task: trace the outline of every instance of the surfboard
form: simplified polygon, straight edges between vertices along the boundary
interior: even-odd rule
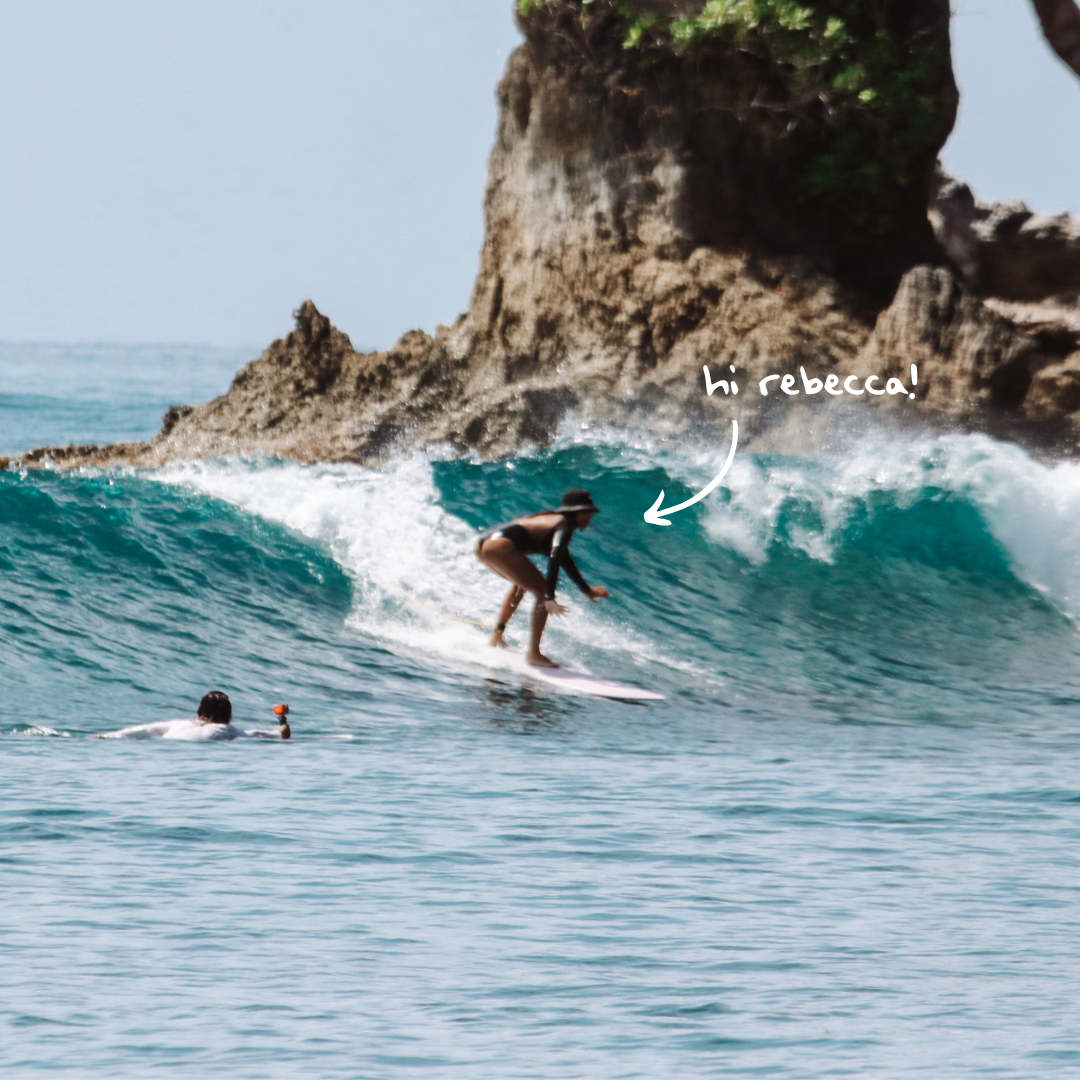
[[[657,692],[597,677],[589,672],[566,667],[550,668],[538,667],[528,664],[523,656],[509,653],[503,657],[510,667],[517,672],[566,694],[581,696],[590,696],[629,701],[644,701],[665,700],[665,696]]]

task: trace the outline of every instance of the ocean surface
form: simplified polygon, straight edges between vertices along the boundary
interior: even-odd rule
[[[1049,465],[982,436],[904,436],[864,429],[811,456],[739,452],[724,486],[661,529],[641,520],[662,487],[669,503],[690,497],[718,471],[728,448],[657,446],[614,432],[571,431],[551,450],[493,464],[436,453],[405,457],[380,470],[250,459],[174,464],[155,472],[0,473],[0,1076],[264,1078],[1046,1077],[1080,1074],[1080,464]],[[168,405],[220,394],[247,353],[228,349],[0,346],[0,453],[49,442],[147,437]],[[549,504],[575,485],[589,487],[603,511],[573,542],[579,567],[612,598],[592,605],[569,585],[560,594],[573,610],[544,639],[554,658],[666,694],[647,706],[564,696],[517,673],[469,621],[492,623],[504,588],[472,555],[476,529]],[[293,740],[197,743],[87,737],[93,733],[188,715],[207,689],[227,691],[241,726],[272,728],[274,702],[292,706]],[[524,642],[524,612],[507,637]]]

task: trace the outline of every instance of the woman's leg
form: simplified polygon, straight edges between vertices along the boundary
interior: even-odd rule
[[[487,539],[477,547],[477,553],[482,562],[491,569],[513,583],[516,588],[509,593],[504,601],[499,621],[505,623],[508,619],[503,617],[510,603],[511,597],[516,590],[532,593],[537,601],[531,618],[531,641],[527,659],[529,663],[545,666],[557,666],[540,652],[540,642],[546,623],[548,614],[544,604],[546,585],[544,577],[536,566],[506,537]],[[514,610],[520,601],[520,597],[513,605]]]
[[[536,666],[559,667],[540,652],[540,642],[547,622],[548,614],[542,597],[538,597],[531,617],[531,635],[530,648],[526,658],[529,663]]]
[[[503,630],[515,613],[525,593],[524,589],[515,584],[506,595],[498,617],[498,625],[494,631],[489,643],[493,646],[507,647],[503,638]],[[503,629],[498,629],[500,625]]]

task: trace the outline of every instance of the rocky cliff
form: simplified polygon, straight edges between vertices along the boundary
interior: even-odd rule
[[[524,42],[512,56],[498,92],[500,116],[485,197],[486,233],[469,312],[433,337],[413,330],[386,352],[360,354],[309,300],[296,313],[296,328],[240,371],[227,394],[205,405],[173,408],[150,443],[33,450],[21,462],[155,464],[174,458],[261,451],[304,460],[378,460],[396,449],[433,443],[495,455],[551,440],[562,423],[631,425],[668,439],[710,434],[737,416],[750,438],[764,438],[797,409],[822,409],[832,399],[759,395],[756,382],[771,372],[904,377],[918,364],[916,396],[874,398],[872,404],[1069,449],[1080,439],[1080,229],[1069,218],[1037,219],[1025,208],[984,208],[961,186],[934,172],[935,155],[951,129],[957,101],[948,54],[948,0],[835,1],[798,26],[786,0],[759,3],[774,23],[707,21],[714,4],[537,0],[520,4]],[[738,396],[704,394],[702,366],[742,387]]]

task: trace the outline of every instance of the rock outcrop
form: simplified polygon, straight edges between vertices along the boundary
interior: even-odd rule
[[[904,48],[929,50],[923,101],[928,118],[886,225],[840,197],[800,195],[798,177],[834,152],[838,132],[793,111],[777,66],[719,39],[688,56],[662,41],[652,51],[625,47],[616,4],[550,0],[533,3],[499,91],[500,117],[485,196],[486,234],[469,312],[433,336],[413,330],[387,352],[359,353],[309,300],[296,313],[296,328],[239,371],[228,393],[206,405],[170,408],[159,433],[148,443],[36,450],[18,459],[25,464],[161,463],[170,459],[259,451],[304,460],[376,461],[398,449],[433,443],[495,456],[551,440],[565,421],[646,427],[661,439],[709,434],[738,417],[748,438],[762,437],[794,408],[822,408],[832,399],[761,397],[755,384],[768,373],[905,376],[914,362],[920,374],[915,401],[889,397],[872,401],[940,422],[957,422],[1044,444],[1073,448],[1080,437],[1080,309],[1069,295],[1080,233],[1075,222],[983,207],[934,172],[934,155],[951,128],[956,102],[948,56],[948,0],[883,0],[873,8]],[[742,388],[738,396],[704,394],[702,366]]]
[[[863,375],[877,373],[882,377],[905,377],[913,364],[917,366],[920,380],[914,390],[921,412],[1045,447],[1069,441],[1071,426],[1069,415],[1078,407],[1066,394],[1056,391],[1055,379],[1067,383],[1079,357],[1077,332],[1023,327],[966,289],[949,268],[917,267],[904,277],[893,303],[882,315],[854,367]],[[884,398],[880,404],[898,408],[908,403]]]
[[[1080,288],[1080,221],[1064,213],[1053,215],[1035,214],[1020,200],[991,205],[978,201],[969,188],[937,168],[932,189],[929,216],[937,238],[971,290],[1012,301],[1043,301],[1059,293],[1073,307]]]

